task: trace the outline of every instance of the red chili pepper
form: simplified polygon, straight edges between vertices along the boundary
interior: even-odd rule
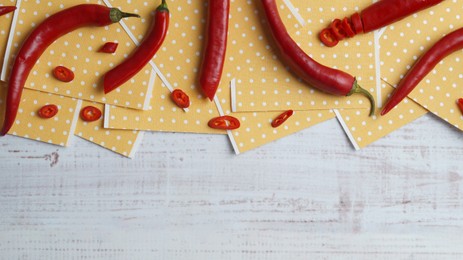
[[[1,16],[14,11],[16,10],[16,6],[0,6],[0,16]]]
[[[380,0],[364,9],[359,13],[355,13],[351,16],[350,21],[356,34],[363,33],[367,33],[378,29],[398,21],[410,15],[420,11],[438,4],[444,0]],[[332,22],[336,23],[337,18]],[[332,27],[333,23],[329,25]],[[339,37],[338,40],[342,40]]]
[[[354,77],[345,72],[325,66],[317,62],[305,53],[291,37],[288,33],[279,15],[277,6],[274,0],[261,0],[264,7],[265,14],[267,19],[267,24],[270,28],[271,33],[275,42],[276,47],[280,54],[281,59],[286,62],[297,75],[311,86],[316,88],[324,92],[334,95],[349,96],[355,93],[360,93],[366,96],[369,100],[371,104],[370,115],[373,115],[375,103],[373,96],[366,90],[360,87]]]
[[[188,108],[190,104],[189,96],[184,92],[180,89],[176,89],[171,93],[171,97],[174,102],[178,107],[183,108]]]
[[[156,8],[154,19],[152,19],[151,27],[148,33],[140,44],[130,57],[126,59],[121,63],[109,71],[104,76],[104,92],[109,93],[126,82],[138,73],[155,55],[162,44],[167,34],[169,22],[169,11],[165,0],[163,0],[161,4]]]
[[[272,121],[271,125],[274,129],[275,128],[283,124],[287,119],[293,115],[293,110],[288,110],[279,115]]]
[[[53,104],[50,104],[43,106],[39,109],[38,114],[38,116],[42,118],[47,119],[54,117],[58,112],[59,110],[57,106]]]
[[[443,59],[449,55],[459,50],[463,49],[463,27],[448,34],[438,41],[418,59],[408,71],[404,78],[399,83],[388,100],[381,113],[381,115],[385,115],[406,97],[433,68]]]
[[[115,53],[118,46],[118,43],[114,42],[106,42],[99,50],[98,52],[107,53]]]
[[[200,69],[199,83],[203,93],[212,101],[218,88],[221,78],[226,54],[229,12],[230,6],[230,0],[210,0],[208,8],[207,30],[204,44],[202,61]]]
[[[227,130],[231,130],[238,129],[240,126],[240,121],[236,118],[235,117],[226,115],[227,116],[222,116],[213,118],[208,122],[208,126],[215,129]]]
[[[462,114],[463,114],[463,98],[459,98],[457,101],[457,104]]]
[[[106,26],[119,21],[123,18],[128,17],[139,16],[134,14],[124,13],[117,9],[95,4],[82,4],[61,11],[45,19],[41,24],[37,25],[23,43],[16,56],[9,78],[4,122],[0,135],[5,135],[9,130],[13,124],[18,110],[24,85],[31,70],[47,47],[60,37],[76,29],[86,26]]]
[[[97,120],[101,118],[102,114],[101,110],[93,106],[85,106],[81,111],[80,115],[82,120],[86,121],[87,122],[92,122]]]
[[[337,40],[332,31],[330,28],[325,28],[320,32],[319,37],[323,44],[328,47],[332,47],[338,44],[339,40]]]
[[[53,69],[53,74],[55,78],[63,82],[70,82],[74,79],[74,75],[73,71],[66,67],[62,66],[58,66]]]

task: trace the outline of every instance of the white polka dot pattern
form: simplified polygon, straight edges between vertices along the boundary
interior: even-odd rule
[[[381,54],[382,60],[381,65],[382,77],[390,83],[396,85],[410,68],[416,60],[436,42],[445,35],[463,26],[463,21],[461,15],[463,11],[463,1],[459,0],[445,1],[431,9],[425,10],[388,27],[383,35],[381,39]],[[461,50],[442,60],[420,83],[409,96],[411,98],[442,119],[452,125],[463,130],[463,116],[460,112],[456,104],[457,99],[463,97],[463,71],[461,70],[463,57]]]

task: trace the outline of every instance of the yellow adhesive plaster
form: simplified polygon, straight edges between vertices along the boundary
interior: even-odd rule
[[[104,129],[104,120],[103,115],[99,120],[91,122],[86,122],[79,117],[75,133],[78,136],[82,138],[114,152],[130,158],[133,158],[143,138],[143,132],[132,130],[126,130]],[[104,113],[104,104],[102,104],[85,101],[82,104],[82,109],[88,106],[94,106]]]
[[[335,117],[334,113],[330,110],[311,111],[295,111],[293,115],[286,120],[280,127],[273,128],[270,123],[282,112],[244,112],[232,113],[231,115],[239,119],[241,124],[239,129],[229,131],[229,137],[236,154],[243,153],[283,138],[292,134],[320,123],[326,121]]]
[[[354,147],[357,150],[362,149],[403,126],[417,119],[427,113],[428,111],[410,99],[407,98],[393,110],[385,116],[380,115],[381,108],[376,109],[375,116],[369,116],[369,110],[361,109],[350,109],[336,110],[336,115],[340,123]],[[392,87],[385,83],[383,83],[383,98],[385,98],[387,92],[392,90]]]
[[[9,132],[11,135],[62,146],[68,146],[75,129],[80,102],[78,100],[32,90],[24,89],[19,109],[16,118],[15,123]],[[53,104],[58,105],[59,111],[54,117],[47,119],[40,118],[37,114],[38,110],[43,106],[48,104]],[[0,114],[0,122],[3,122],[5,104],[6,90],[5,83],[0,82],[0,105],[1,109]]]
[[[150,91],[148,86],[151,72],[151,67],[147,65],[129,81],[110,93],[104,95],[102,82],[103,74],[124,60],[136,47],[124,30],[121,25],[116,23],[105,27],[89,27],[81,28],[61,37],[49,46],[37,62],[28,78],[25,87],[42,91],[95,102],[105,103],[137,109],[146,109],[147,103],[147,95]],[[48,16],[78,4],[74,1],[70,0],[61,1],[51,0],[46,1],[18,0],[18,16],[14,23],[15,33],[10,45],[11,49],[7,56],[8,60],[7,64],[11,65],[15,54],[18,50],[23,40],[36,25],[40,23]],[[75,79],[69,83],[60,82],[53,77],[51,72],[58,64],[69,68],[75,73]],[[119,43],[116,53],[112,54],[98,52],[99,48],[107,42],[115,42]],[[7,80],[8,69],[3,67],[2,79]],[[81,3],[105,4],[101,1],[87,1]],[[127,18],[136,20],[141,21],[137,18]]]
[[[387,27],[380,40],[381,48],[381,77],[392,85],[396,86],[418,58],[422,55],[435,43],[445,35],[463,26],[463,20],[461,16],[463,9],[463,1],[459,0],[444,1],[438,5],[418,13]],[[463,58],[461,51],[457,51],[444,59],[431,71],[409,95],[409,97],[453,126],[463,130],[463,117],[456,104],[457,99],[463,97],[463,72],[462,68]],[[386,89],[386,93],[391,93],[392,89]]]
[[[266,33],[267,28],[263,23],[264,15],[260,7],[259,1],[235,1],[232,5],[232,16],[230,21],[229,44],[227,63],[227,71],[236,78],[236,98],[233,102],[237,112],[250,111],[266,111],[292,109],[298,110],[344,108],[364,108],[369,106],[368,100],[360,95],[353,95],[349,97],[332,96],[310,87],[286,70],[285,64],[280,61],[273,48],[273,41]],[[368,4],[369,0],[355,1],[299,1],[277,0],[281,16],[291,36],[307,54],[324,65],[345,71],[356,77],[360,85],[371,92],[375,90],[376,72],[375,68],[374,41],[373,34],[358,35],[354,38],[343,41],[334,48],[323,46],[318,38],[319,31],[328,26],[333,19],[348,16]]]
[[[2,70],[4,57],[6,50],[11,24],[14,13],[15,12],[11,12],[2,16],[0,16],[0,71]],[[15,5],[16,1],[12,0],[3,0],[1,1],[0,2],[0,6],[11,6]]]
[[[105,127],[117,129],[133,129],[149,131],[179,132],[194,133],[225,134],[222,132],[208,127],[207,123],[209,119],[217,116],[217,110],[214,106],[209,108],[197,104],[195,99],[190,100],[190,107],[186,110],[181,109],[174,104],[171,99],[171,92],[159,78],[154,81],[153,95],[151,104],[147,111],[143,111],[113,106],[106,106],[105,113]]]

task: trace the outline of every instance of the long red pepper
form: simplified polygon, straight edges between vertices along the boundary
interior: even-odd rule
[[[208,7],[208,16],[206,28],[207,28],[204,44],[202,62],[200,68],[199,84],[203,93],[212,101],[218,88],[221,78],[225,59],[227,44],[228,23],[230,4],[230,0],[209,0]]]
[[[9,78],[4,122],[0,134],[1,136],[6,135],[14,123],[19,106],[23,89],[28,76],[33,67],[41,55],[47,47],[60,37],[78,28],[85,26],[106,26],[119,21],[123,18],[128,17],[139,16],[134,14],[124,13],[117,9],[95,4],[81,4],[58,12],[47,18],[35,28],[25,40],[17,54]]]
[[[117,88],[126,82],[139,72],[154,56],[162,44],[167,34],[169,22],[169,11],[165,0],[162,1],[155,11],[155,15],[148,33],[140,44],[130,57],[126,59],[121,63],[109,71],[104,76],[104,92],[108,93]]]
[[[438,41],[418,59],[408,71],[404,78],[399,83],[388,100],[381,113],[381,115],[385,115],[405,98],[420,82],[440,61],[449,55],[459,50],[463,49],[463,27],[450,33],[445,36]]]
[[[375,110],[375,102],[373,97],[369,92],[358,85],[356,79],[348,73],[325,66],[317,62],[307,55],[289,35],[282,21],[278,12],[278,8],[274,0],[261,0],[263,5],[268,25],[281,57],[292,70],[296,74],[302,79],[310,85],[322,91],[333,95],[344,96],[349,96],[355,93],[360,93],[366,96],[369,100],[371,104],[370,115],[373,115]]]
[[[391,24],[400,20],[410,15],[443,2],[445,0],[380,0],[364,9],[359,13],[354,13],[351,18],[346,20],[347,23],[339,29],[357,28],[353,31],[357,34],[360,33],[367,33]],[[324,34],[320,34],[320,38],[323,42],[327,39],[325,30]],[[331,45],[332,41],[328,41],[328,46]],[[343,39],[338,38],[339,41]],[[330,27],[334,27],[331,24]],[[347,37],[353,37],[353,35]]]
[[[0,16],[1,16],[14,11],[16,10],[16,6],[0,6]]]

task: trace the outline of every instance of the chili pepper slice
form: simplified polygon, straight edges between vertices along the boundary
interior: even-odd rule
[[[105,53],[115,53],[118,46],[118,43],[114,42],[106,42],[99,50],[98,52]]]
[[[55,42],[58,38],[79,28],[85,27],[96,26],[103,27],[118,22],[123,18],[130,17],[139,17],[138,15],[123,12],[118,9],[96,4],[81,4],[62,10],[48,17],[41,23],[34,27],[34,28],[25,39],[18,51],[13,64],[9,78],[4,121],[3,126],[0,132],[0,136],[6,135],[14,123],[19,107],[24,86],[32,69],[48,46]]]
[[[457,101],[457,104],[462,114],[463,114],[463,98],[459,98]]]
[[[14,11],[16,10],[16,6],[0,6],[0,16],[1,16]]]
[[[63,82],[70,82],[74,79],[74,75],[73,71],[68,68],[64,66],[58,66],[53,69],[53,74],[55,78]]]
[[[279,115],[272,121],[271,126],[274,128],[278,127],[284,123],[287,119],[293,115],[293,110],[287,110]]]
[[[332,47],[336,46],[339,42],[339,40],[337,40],[333,34],[333,33],[330,28],[326,28],[322,30],[319,35],[319,38],[324,45],[328,47]]]
[[[353,26],[354,30],[356,34],[359,34],[364,32],[363,28],[363,24],[359,13],[354,13],[351,17],[351,22]]]
[[[240,121],[236,118],[232,116],[225,115],[225,116],[216,117],[211,119],[208,123],[208,126],[214,129],[228,130],[232,130],[237,129],[240,127]]]
[[[346,16],[342,21],[342,27],[346,33],[348,37],[354,37],[356,33],[355,33],[350,21]]]
[[[38,116],[42,118],[47,119],[54,117],[58,112],[59,110],[57,106],[53,104],[49,104],[41,107],[38,111]]]
[[[346,38],[347,36],[347,34],[344,29],[342,25],[342,21],[339,19],[334,19],[330,25],[331,30],[338,41],[340,41]]]
[[[190,104],[189,96],[186,93],[180,89],[176,89],[171,93],[171,97],[174,102],[178,107],[183,108],[188,108]]]
[[[81,111],[80,115],[82,120],[86,121],[87,122],[92,122],[98,120],[102,115],[102,114],[101,110],[93,106],[85,106]]]

